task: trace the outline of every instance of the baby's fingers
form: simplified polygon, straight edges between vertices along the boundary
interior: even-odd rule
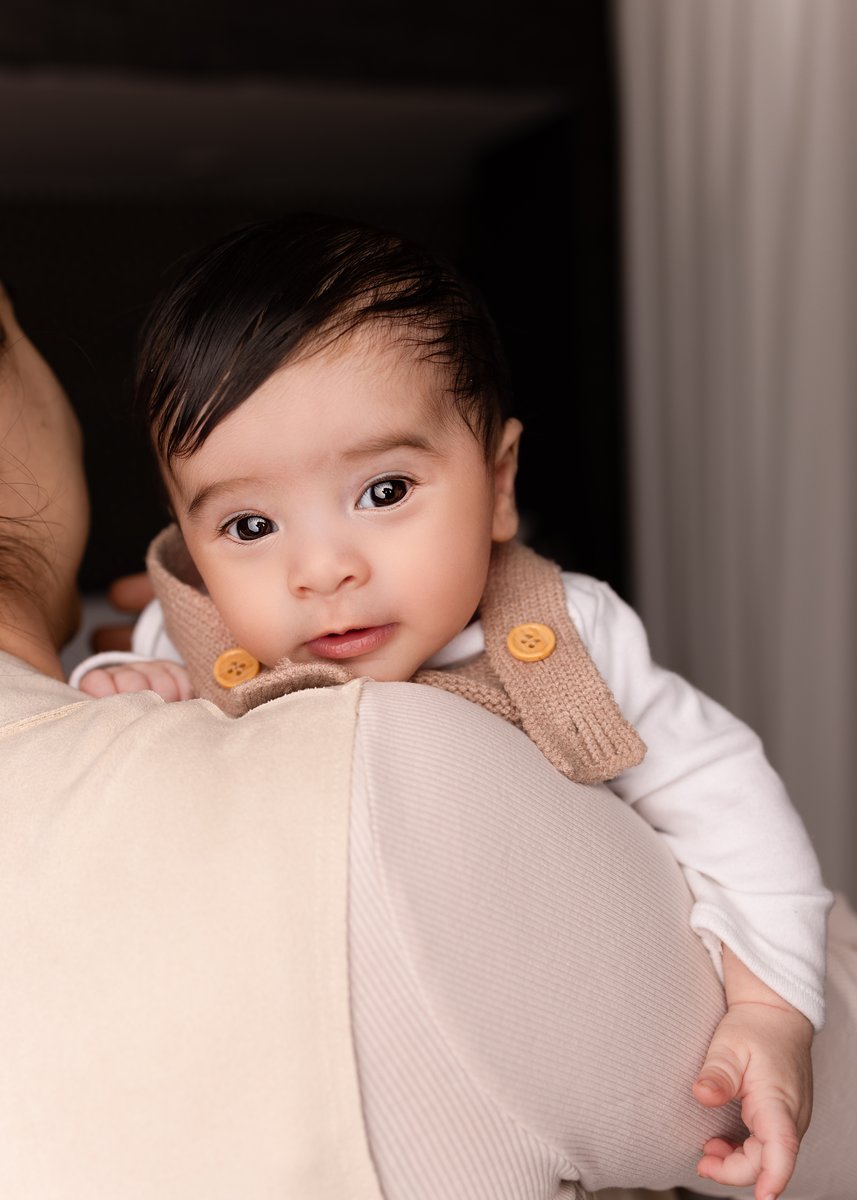
[[[794,1123],[785,1104],[769,1101],[765,1107],[756,1113],[752,1125],[754,1132],[742,1145],[735,1145],[721,1138],[710,1139],[704,1146],[704,1153],[697,1165],[697,1173],[701,1176],[729,1186],[749,1186],[755,1182],[754,1200],[776,1200],[788,1184],[794,1169],[799,1143]]]
[[[737,1095],[743,1081],[744,1067],[730,1047],[722,1043],[718,1044],[719,1038],[715,1035],[704,1064],[693,1086],[693,1095],[698,1102],[708,1107],[725,1105]]]
[[[176,663],[152,661],[135,665],[128,664],[94,669],[86,673],[80,681],[80,690],[94,698],[153,690],[166,701],[174,701],[192,698],[193,693],[186,670]]]
[[[79,682],[79,690],[94,698],[102,698],[116,694],[120,691],[112,671],[104,668],[98,668],[87,671]]]
[[[715,1158],[719,1161],[740,1148],[740,1144],[728,1142],[726,1139],[717,1137],[708,1140],[703,1146],[704,1156],[710,1156]]]
[[[761,1168],[755,1191],[756,1200],[775,1200],[786,1187],[793,1173],[800,1143],[794,1121],[786,1105],[779,1101],[769,1102],[753,1119],[753,1128],[762,1145]]]
[[[704,1146],[704,1153],[697,1165],[697,1174],[703,1178],[708,1178],[722,1184],[742,1187],[752,1185],[757,1179],[762,1163],[762,1146],[755,1137],[751,1136],[742,1145],[730,1143],[721,1138],[710,1139]]]
[[[142,664],[138,667],[128,666],[112,668],[118,691],[127,692],[150,690],[154,692],[167,702],[190,699],[193,694],[188,673],[181,665],[165,660],[154,660]]]

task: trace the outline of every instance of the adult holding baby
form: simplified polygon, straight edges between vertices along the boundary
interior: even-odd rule
[[[90,701],[65,685],[56,652],[75,621],[74,579],[87,527],[79,437],[65,397],[3,301],[0,383],[3,583],[0,632],[3,733],[0,1041],[5,1066],[0,1094],[0,1192],[29,1200],[47,1196],[232,1197],[351,1195],[396,1200],[463,1196],[540,1200],[568,1191],[630,1185],[708,1187],[694,1179],[699,1147],[713,1133],[740,1134],[736,1112],[706,1112],[690,1089],[724,1002],[705,951],[690,931],[684,882],[662,842],[620,802],[562,779],[523,734],[460,698],[409,684],[353,683],[281,697],[231,721],[203,700],[169,706],[149,692]],[[827,1025],[815,1040],[816,1110],[787,1195],[798,1200],[853,1200],[857,1130],[846,1092],[857,1068],[857,942],[850,913],[833,912]]]

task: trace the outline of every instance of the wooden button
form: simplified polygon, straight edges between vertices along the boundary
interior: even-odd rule
[[[556,646],[556,636],[549,626],[539,623],[527,623],[515,627],[507,634],[507,648],[513,657],[524,662],[534,662],[542,660],[552,654]]]
[[[214,679],[221,687],[229,689],[256,676],[260,669],[260,662],[241,647],[235,647],[220,654],[213,665],[212,672]]]

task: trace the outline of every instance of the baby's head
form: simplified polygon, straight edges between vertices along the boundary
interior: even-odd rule
[[[269,666],[284,656],[296,661],[332,660],[378,680],[406,679],[471,620],[483,592],[492,543],[509,540],[517,531],[514,485],[520,424],[508,416],[509,390],[505,363],[492,322],[470,287],[449,267],[396,235],[332,217],[302,215],[240,229],[201,254],[155,308],[143,332],[137,386],[176,519],[202,579],[236,641]]]

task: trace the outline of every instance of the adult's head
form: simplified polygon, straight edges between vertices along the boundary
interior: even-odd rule
[[[21,329],[8,295],[0,285],[0,386],[4,395],[0,416],[0,621],[17,598],[16,615],[10,631],[26,654],[37,653],[41,669],[60,678],[64,677],[58,658],[48,646],[59,647],[73,634],[80,616],[76,579],[88,531],[88,498],[81,457],[82,430],[52,369]]]

